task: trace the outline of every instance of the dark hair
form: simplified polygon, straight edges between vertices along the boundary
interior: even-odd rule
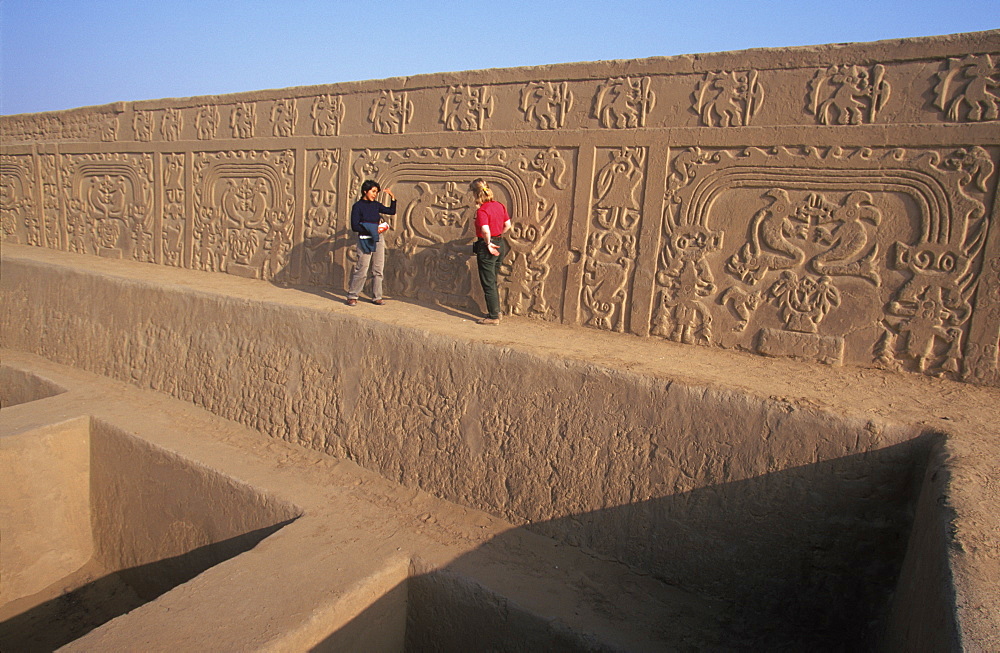
[[[379,184],[373,180],[367,180],[362,183],[361,188],[361,192],[362,198],[370,189],[374,188],[378,190],[382,190]]]

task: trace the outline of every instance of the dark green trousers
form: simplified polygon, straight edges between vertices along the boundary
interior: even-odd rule
[[[503,261],[509,250],[509,245],[503,237],[495,237],[491,239],[498,245],[500,255],[494,256],[489,253],[484,241],[480,240],[481,245],[477,254],[477,264],[480,281],[483,288],[489,318],[496,319],[500,318],[500,301],[498,289],[498,275]]]

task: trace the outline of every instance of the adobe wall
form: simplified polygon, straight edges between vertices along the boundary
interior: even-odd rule
[[[395,301],[391,308],[331,306],[327,299],[237,278],[221,287],[208,284],[204,273],[168,268],[155,276],[139,264],[44,252],[20,246],[5,251],[0,291],[4,347],[172,395],[272,437],[354,461],[385,478],[497,516],[564,543],[585,548],[692,591],[753,607],[762,624],[782,623],[803,632],[860,623],[881,610],[904,555],[913,502],[933,438],[925,419],[931,409],[913,396],[933,401],[941,389],[891,387],[878,389],[912,411],[885,413],[874,390],[859,402],[837,396],[846,379],[788,363],[699,350],[701,361],[643,368],[636,343],[600,332],[571,346],[561,326],[551,333],[511,319],[505,345],[489,340],[474,323]],[[969,399],[955,403],[954,414],[969,418],[968,404],[985,389],[970,388]],[[389,316],[398,312],[411,315],[397,324]],[[464,321],[462,334],[445,328]]]
[[[509,313],[589,328],[836,365],[867,366],[1000,386],[1000,237],[997,233],[996,171],[1000,153],[1000,30],[944,37],[456,73],[205,97],[120,103],[61,112],[2,117],[3,241],[263,279],[343,289],[353,250],[347,215],[363,179],[374,178],[400,198],[389,241],[387,293],[471,309],[481,300],[469,252],[474,207],[467,185],[475,176],[489,179],[515,221],[502,294]]]

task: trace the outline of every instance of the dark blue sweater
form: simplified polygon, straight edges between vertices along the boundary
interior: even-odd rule
[[[377,224],[381,221],[380,214],[395,215],[397,202],[394,198],[388,207],[377,201],[371,201],[360,199],[353,205],[351,213],[351,227],[354,232],[368,236],[369,232],[361,223]]]

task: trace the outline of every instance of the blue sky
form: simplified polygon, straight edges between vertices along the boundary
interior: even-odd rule
[[[217,94],[439,72],[698,53],[753,48],[863,41],[986,30],[1000,27],[1000,0],[847,0],[825,1],[640,0],[615,2],[586,0],[483,1],[422,0],[369,2],[281,0],[0,0],[0,114],[29,113],[124,101]]]

